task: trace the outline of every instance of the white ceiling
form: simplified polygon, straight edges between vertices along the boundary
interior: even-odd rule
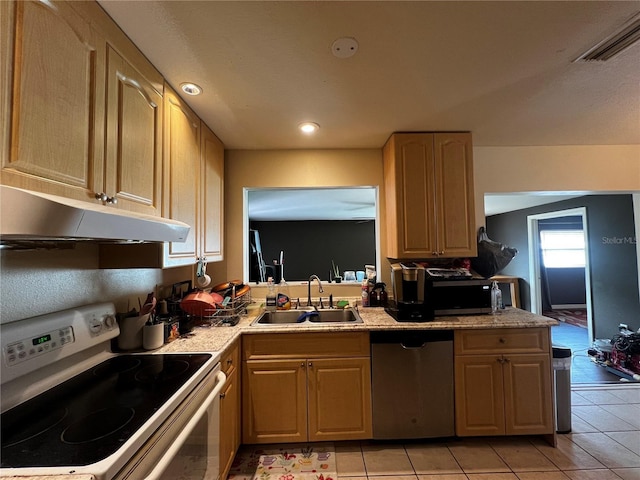
[[[392,131],[464,130],[473,132],[475,146],[640,144],[640,45],[634,45],[607,62],[571,63],[576,58],[640,12],[640,1],[371,1],[99,1],[174,87],[188,80],[202,85],[205,94],[187,101],[230,149],[347,148],[380,148]],[[331,53],[332,42],[341,37],[355,37],[360,47],[352,58],[338,58]],[[295,128],[302,121],[315,121],[322,127],[315,137],[301,136]]]
[[[248,216],[249,220],[266,221],[305,220],[368,220],[376,218],[376,198],[377,192],[375,188],[364,187],[366,188],[353,188],[269,189],[252,190],[247,192],[248,200]]]
[[[539,193],[503,194],[485,194],[484,199],[484,206],[485,216],[489,216],[528,208],[557,202],[586,195],[588,193],[572,194],[567,194],[548,192],[543,192]]]

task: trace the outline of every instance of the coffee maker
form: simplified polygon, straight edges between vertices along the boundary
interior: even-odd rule
[[[425,268],[421,265],[414,263],[395,263],[391,265],[391,276],[393,296],[393,301],[389,303],[389,307],[385,310],[398,321],[409,321],[416,322],[432,320],[434,316],[433,309],[428,297],[430,293],[429,284],[426,273]]]

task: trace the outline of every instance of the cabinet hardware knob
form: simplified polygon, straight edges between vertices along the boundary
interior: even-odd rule
[[[301,367],[304,367],[305,366],[304,362],[301,362]]]
[[[107,197],[106,202],[107,204],[111,204],[116,205],[118,202],[117,198],[114,196],[112,197]]]
[[[507,342],[506,341],[504,338],[500,338],[499,341],[499,343],[503,344]]]
[[[102,192],[98,193],[95,193],[95,197],[96,199],[101,201],[106,202],[109,198],[106,193]]]
[[[312,367],[313,366],[312,362],[308,362],[308,367]]]
[[[227,359],[226,363],[229,365],[231,365],[233,362],[233,360],[231,359]]]
[[[222,393],[219,395],[220,399],[224,399],[226,397],[226,393]]]

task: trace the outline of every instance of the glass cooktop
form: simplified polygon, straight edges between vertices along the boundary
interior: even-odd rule
[[[211,358],[211,354],[189,354],[137,355],[133,354],[116,356],[76,376],[40,395],[1,414],[1,467],[8,468],[74,466],[90,465],[106,458],[117,451],[173,395]]]

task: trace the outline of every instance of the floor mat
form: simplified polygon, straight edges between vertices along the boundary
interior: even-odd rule
[[[569,324],[585,328],[588,326],[587,321],[587,314],[586,309],[557,309],[543,312],[544,316],[550,317]]]
[[[238,453],[235,458],[227,479],[240,480],[337,480],[337,472],[335,454],[333,444],[317,444],[267,445],[259,446],[243,446]]]

